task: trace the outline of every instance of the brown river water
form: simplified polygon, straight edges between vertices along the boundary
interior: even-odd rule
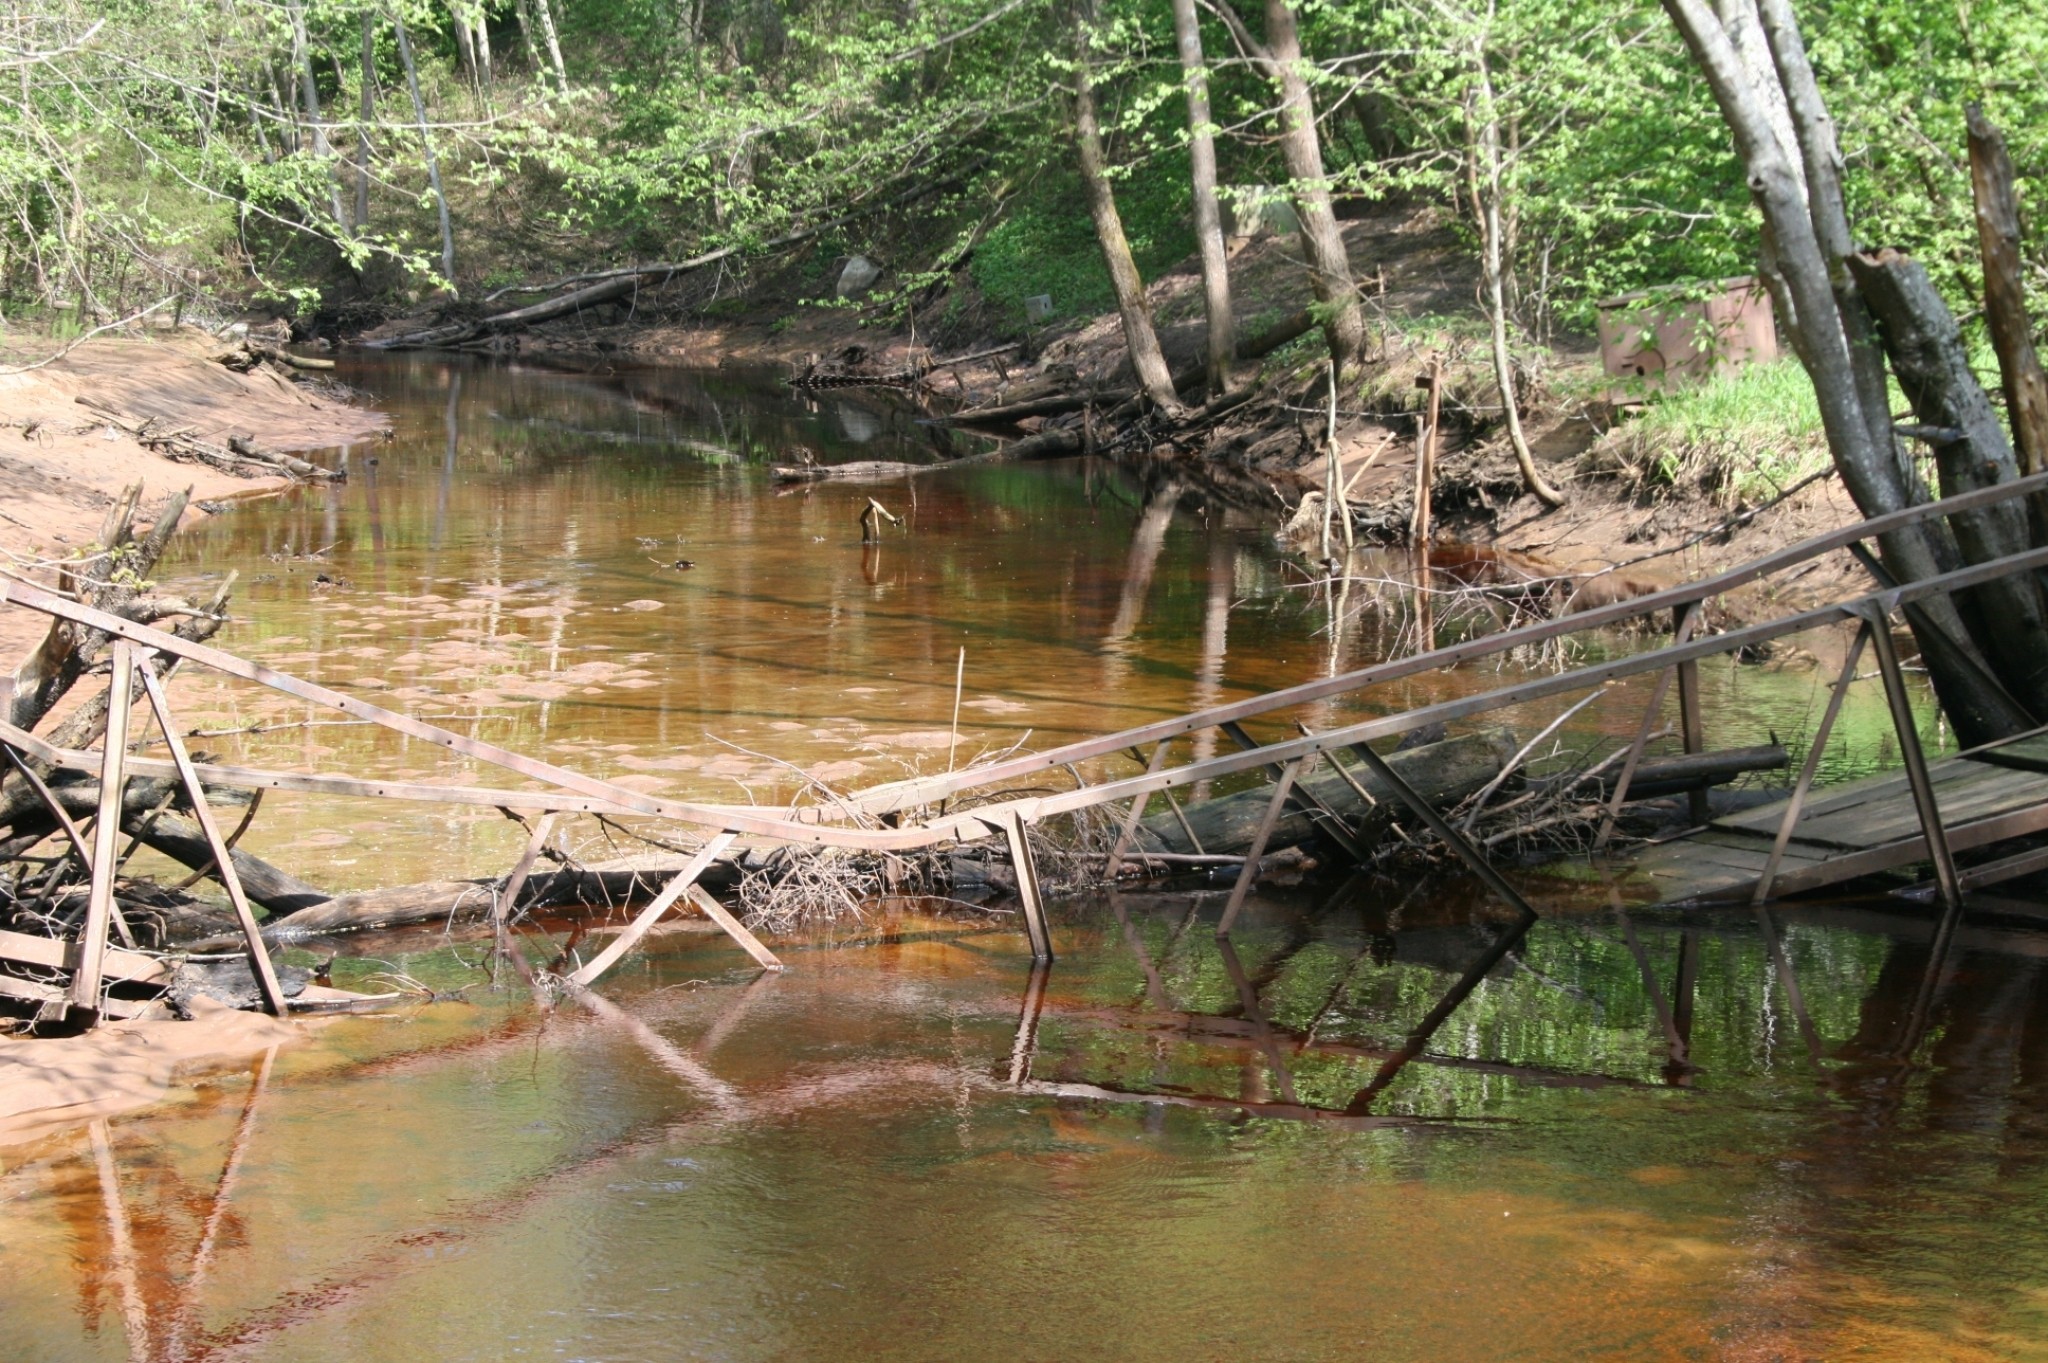
[[[1461,875],[1336,877],[1257,891],[1231,946],[1213,936],[1223,888],[1081,897],[1054,905],[1058,963],[1034,976],[1013,916],[890,909],[778,948],[791,970],[758,978],[723,938],[669,933],[603,980],[598,1011],[491,985],[474,936],[426,931],[345,940],[335,982],[367,988],[397,970],[462,998],[310,1026],[304,1043],[190,1077],[161,1105],[0,1152],[0,1359],[1974,1359],[2048,1356],[2048,952],[2033,933],[1972,919],[1930,983],[1927,915],[1893,900],[1801,905],[1771,915],[1625,912],[1633,887],[1533,870],[1523,880],[1542,917],[1520,932]],[[810,779],[845,788],[947,765],[959,650],[966,649],[957,758],[1054,742],[1366,663],[1413,638],[1393,587],[1338,629],[1256,516],[1159,477],[1099,463],[951,468],[902,484],[777,492],[761,465],[799,444],[826,458],[937,458],[931,427],[864,397],[808,403],[733,375],[575,375],[414,358],[350,370],[398,419],[395,442],[352,450],[350,483],[238,509],[199,530],[167,576],[183,591],[240,570],[229,648],[525,751],[679,796],[786,801]],[[246,845],[333,889],[502,871],[520,838],[498,814],[273,796]],[[306,708],[187,672],[173,686],[182,721],[220,759],[435,780],[490,778],[364,726],[307,722]],[[1782,738],[1797,751],[1818,712],[1816,671],[1797,657],[1705,672],[1714,746]],[[1453,695],[1557,660],[1513,657],[1502,669],[1434,675],[1300,717],[1316,725]],[[1875,688],[1857,688],[1829,773],[1865,771],[1891,755]],[[1632,731],[1642,693],[1625,686],[1565,732],[1568,742]],[[864,552],[855,520],[870,491],[911,524]],[[1530,734],[1556,709],[1505,717]]]

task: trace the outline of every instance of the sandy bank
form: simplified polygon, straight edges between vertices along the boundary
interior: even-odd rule
[[[212,1064],[228,1063],[299,1039],[304,1034],[300,1023],[230,1008],[200,997],[192,1021],[136,1021],[108,1023],[77,1037],[28,1041],[0,1040],[0,1147],[31,1141],[65,1126],[146,1106],[162,1099],[180,1073]]]
[[[173,461],[113,426],[79,401],[82,396],[136,420],[152,417],[216,445],[238,435],[275,451],[312,450],[376,438],[388,425],[384,415],[321,394],[263,367],[248,373],[234,373],[211,359],[222,345],[204,333],[189,329],[146,339],[94,340],[42,368],[0,375],[0,561],[16,572],[68,556],[94,539],[104,512],[122,488],[139,480],[145,488],[145,514],[178,489],[191,487],[197,516],[203,504],[276,491],[287,485],[282,480],[240,478],[200,464]],[[0,659],[16,658],[40,637],[46,622],[20,611],[0,611]],[[24,342],[0,363],[0,371],[37,359],[35,346]]]

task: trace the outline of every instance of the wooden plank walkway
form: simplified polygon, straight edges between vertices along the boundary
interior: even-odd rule
[[[1930,857],[1904,772],[1896,772],[1849,783],[1813,794],[1795,827],[1770,891],[1773,899],[1925,862]],[[2008,841],[2048,830],[2048,735],[2037,735],[1928,764],[1942,825],[1954,852],[1983,851]],[[1695,834],[1642,849],[1632,860],[1633,871],[1652,880],[1659,904],[1750,900],[1764,871],[1789,802],[1782,800],[1715,820]],[[2048,855],[2010,857],[1961,872],[1966,888],[2048,866]]]

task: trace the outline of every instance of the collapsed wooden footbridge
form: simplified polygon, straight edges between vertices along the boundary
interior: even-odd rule
[[[169,969],[161,956],[135,950],[115,894],[126,785],[136,777],[175,781],[209,849],[202,868],[226,892],[263,1005],[273,1011],[342,1004],[320,992],[288,999],[231,846],[207,795],[225,789],[481,806],[537,816],[521,859],[490,890],[490,916],[504,938],[553,819],[580,814],[653,819],[694,832],[698,847],[667,872],[659,891],[595,955],[561,977],[570,989],[590,985],[687,899],[768,970],[781,961],[700,883],[709,868],[741,846],[783,845],[889,858],[998,838],[1012,864],[1032,957],[1050,961],[1054,950],[1029,828],[1086,810],[1116,807],[1120,834],[1104,868],[1112,883],[1123,860],[1151,855],[1137,837],[1155,796],[1177,814],[1176,790],[1249,773],[1270,773],[1270,784],[1215,932],[1228,936],[1260,872],[1262,855],[1283,819],[1303,818],[1337,847],[1356,848],[1355,810],[1385,804],[1426,826],[1501,897],[1528,914],[1522,895],[1418,787],[1419,764],[1391,760],[1371,745],[1438,726],[1479,722],[1508,707],[1555,699],[1582,705],[1625,678],[1653,678],[1649,697],[1606,796],[1595,849],[1605,849],[1673,695],[1685,754],[1709,758],[1698,667],[1714,655],[1748,656],[1774,640],[1808,631],[1847,627],[1855,639],[1789,797],[1778,805],[1712,821],[1702,777],[1692,784],[1692,835],[1651,847],[1637,862],[1666,902],[1728,897],[1759,902],[1925,861],[1951,917],[1965,887],[2048,866],[2048,851],[2009,851],[2011,843],[2048,829],[2048,730],[1931,765],[1924,759],[1891,630],[1893,613],[2008,576],[2048,569],[2048,548],[2035,549],[1713,635],[1698,634],[1706,602],[1891,532],[2048,490],[2048,473],[1862,521],[1691,584],[1579,611],[1107,735],[799,807],[775,809],[667,799],[512,751],[16,580],[0,584],[0,602],[40,613],[111,653],[106,736],[99,750],[66,749],[12,725],[0,725],[7,758],[53,812],[65,853],[90,875],[82,921],[64,938],[0,932],[0,959],[29,971],[0,973],[0,991],[41,1006],[46,1016],[120,1016]],[[503,787],[451,786],[197,762],[182,742],[163,681],[173,666],[203,667],[505,770],[523,784]],[[1432,672],[1494,660],[1503,669],[1560,639],[1646,620],[1670,621],[1673,642],[1626,656],[1551,670],[1458,697],[1312,732],[1300,719],[1305,708],[1338,699],[1370,707],[1374,689]],[[1849,683],[1867,650],[1882,676],[1904,772],[1816,796],[1813,783]],[[84,773],[98,781],[98,807],[89,821],[73,820],[43,782],[49,771]],[[1346,814],[1310,779],[1323,765],[1358,798]],[[1237,750],[1185,757],[1183,744],[1216,730]],[[129,751],[153,718],[168,759]],[[1498,780],[1508,780],[1536,743],[1501,761]],[[1073,788],[1047,792],[1043,779],[1063,772]],[[1288,727],[1254,736],[1250,724]],[[1959,853],[1989,860],[1962,867]]]

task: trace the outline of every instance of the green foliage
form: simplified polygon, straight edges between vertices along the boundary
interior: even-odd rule
[[[1021,326],[1025,318],[1023,299],[1037,294],[1051,295],[1057,317],[1069,318],[1107,311],[1115,306],[1114,294],[1076,176],[1047,176],[1035,193],[987,236],[975,254],[972,271],[977,286],[1005,318]],[[1191,197],[1184,151],[1162,154],[1143,174],[1127,178],[1116,194],[1119,214],[1141,275],[1149,280],[1193,252]]]
[[[1073,172],[1068,100],[1078,39],[1069,8],[970,0],[812,5],[793,0],[552,0],[568,75],[563,89],[522,21],[540,0],[371,8],[370,115],[361,120],[363,0],[299,0],[253,8],[202,0],[31,0],[4,46],[11,93],[0,101],[0,297],[13,313],[62,301],[95,321],[168,292],[242,286],[300,302],[338,281],[431,280],[438,236],[425,159],[436,153],[456,218],[457,268],[481,283],[765,242],[790,229],[851,213],[799,261],[800,286],[821,293],[837,258],[908,237],[887,285],[860,305],[882,316],[929,308],[964,258],[996,317],[1021,325],[1023,297],[1049,293],[1063,318],[1107,308],[1111,293]],[[1362,0],[1302,0],[1299,17],[1330,180],[1340,197],[1423,196],[1468,212],[1471,118],[1490,107],[1503,128],[1512,310],[1535,337],[1589,325],[1597,298],[1638,287],[1748,273],[1759,247],[1754,213],[1720,116],[1668,19],[1642,0]],[[1864,237],[1914,250],[1966,312],[1978,285],[1961,110],[1976,99],[2010,136],[2027,209],[2048,217],[2048,17],[2039,7],[1982,0],[1820,0],[1799,15],[1844,144],[1852,216]],[[1142,273],[1154,277],[1190,251],[1187,126],[1169,7],[1160,0],[1103,0],[1086,37],[1120,211]],[[1225,188],[1288,183],[1272,143],[1273,88],[1211,11],[1201,15]],[[495,79],[465,65],[454,12],[483,17]],[[431,126],[419,128],[390,20],[403,13]],[[353,222],[354,156],[367,138],[375,170],[369,223]],[[2048,317],[2048,230],[2027,243],[2035,301]],[[308,66],[325,125],[315,135],[299,85]],[[720,290],[748,277],[736,260]]]

